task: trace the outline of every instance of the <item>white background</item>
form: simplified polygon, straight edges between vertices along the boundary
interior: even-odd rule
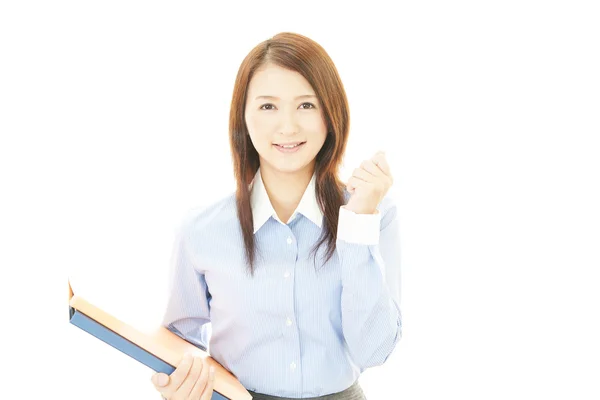
[[[368,399],[600,399],[600,296],[598,276],[600,265],[600,41],[599,14],[590,1],[520,1],[492,2],[470,1],[426,1],[394,3],[371,1],[351,5],[346,2],[207,2],[3,2],[0,8],[0,218],[3,398],[120,399],[158,399],[150,382],[151,370],[67,323],[67,275],[78,276],[90,295],[108,308],[150,324],[159,319],[174,228],[186,209],[208,203],[234,190],[227,132],[229,107],[235,75],[242,60],[254,45],[281,31],[301,32],[323,45],[337,65],[349,98],[352,122],[345,174],[378,149],[386,149],[399,192],[402,229],[402,284],[403,338],[387,364],[364,372],[360,380]]]

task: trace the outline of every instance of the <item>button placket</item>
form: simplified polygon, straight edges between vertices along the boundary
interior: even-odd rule
[[[292,287],[287,286],[288,294],[287,292],[288,297],[291,302],[285,319],[283,331],[285,336],[289,336],[290,340],[298,340],[298,334],[296,329],[294,329],[294,303],[293,274],[298,257],[297,241],[293,233],[290,228],[288,235],[285,239],[287,244],[287,260],[285,268],[282,272],[283,277]],[[289,368],[290,373],[297,374],[298,365],[296,361],[291,361],[295,359],[291,357]],[[299,356],[296,352],[295,358]]]

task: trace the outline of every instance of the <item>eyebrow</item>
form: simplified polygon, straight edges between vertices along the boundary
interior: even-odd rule
[[[266,95],[256,96],[255,100],[264,99],[279,100],[279,98],[275,96]],[[315,98],[318,96],[307,94],[309,95],[304,95],[298,96],[294,99],[296,100],[304,98]]]

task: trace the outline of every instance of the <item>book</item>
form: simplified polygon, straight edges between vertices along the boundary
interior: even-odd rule
[[[210,365],[215,367],[215,379],[212,400],[250,400],[253,398],[234,375],[210,357],[209,353],[191,343],[162,326],[158,326],[154,328],[140,328],[119,319],[88,301],[80,295],[74,293],[69,279],[69,322],[157,372],[171,374],[187,352],[206,359]]]

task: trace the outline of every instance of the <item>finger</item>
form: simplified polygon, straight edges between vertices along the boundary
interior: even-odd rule
[[[161,393],[167,398],[173,395],[179,388],[184,381],[188,374],[193,364],[193,358],[190,354],[186,354],[175,370],[170,376],[170,381],[169,385],[162,389]]]
[[[364,169],[362,168],[358,168],[353,171],[352,177],[353,177],[360,180],[368,182],[371,182],[377,179],[377,177],[373,175]]]
[[[348,180],[347,186],[349,194],[350,193],[354,193],[358,187],[359,189],[369,183],[368,182],[354,176],[351,176]]]
[[[349,177],[347,182],[346,184],[346,188],[349,193],[353,193],[355,189],[355,180],[352,176],[350,177]]]
[[[366,181],[376,185],[381,184],[385,187],[390,188],[393,184],[393,178],[387,174],[380,168],[371,161],[366,161],[361,164],[361,169],[366,171],[368,169],[374,172],[367,171],[371,178],[366,180],[367,176],[359,172],[356,176]]]
[[[215,371],[214,367],[211,367],[210,370],[209,375],[208,382],[200,400],[211,400],[213,393],[214,389],[215,377]]]
[[[191,400],[199,399],[205,390],[207,386],[209,378],[209,369],[210,367],[208,362],[205,358],[203,361],[203,368],[201,373],[199,377],[196,381],[194,386],[189,396]]]
[[[390,168],[385,156],[385,153],[379,152],[372,159],[372,160],[376,166],[377,165],[386,175],[390,176],[391,174]]]
[[[389,167],[384,157],[381,158],[373,162],[373,167],[377,169],[379,172],[378,178],[384,182],[390,188],[393,184],[393,178],[389,172]],[[366,163],[365,167],[370,167],[370,165]],[[379,165],[375,165],[375,163],[379,163]]]
[[[380,178],[386,176],[386,174],[375,164],[373,160],[366,160],[361,163],[361,169],[365,170],[367,172],[374,177]]]
[[[168,375],[164,373],[155,373],[152,377],[152,379],[151,379],[155,386],[159,387],[163,387],[167,385],[169,383],[170,379]]]
[[[167,386],[170,380],[170,376],[164,373],[156,373],[153,375],[151,380],[157,390],[161,390],[166,386]]]
[[[190,398],[195,399],[189,396],[199,378],[204,368],[204,360],[200,357],[194,357],[192,366],[187,376],[176,393],[184,398]]]

